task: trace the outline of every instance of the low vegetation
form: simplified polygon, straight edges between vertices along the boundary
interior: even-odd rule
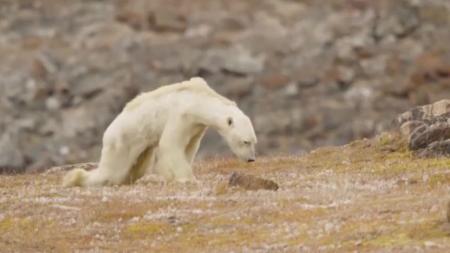
[[[433,251],[450,252],[450,230],[446,216],[450,179],[450,158],[418,158],[408,151],[403,141],[394,134],[384,134],[373,139],[357,141],[341,147],[329,147],[316,150],[304,156],[265,157],[252,164],[243,164],[234,160],[215,160],[200,162],[194,169],[200,183],[192,184],[163,183],[155,181],[142,181],[132,185],[84,189],[80,188],[62,188],[59,183],[65,171],[56,168],[40,174],[0,175],[0,248],[2,252],[84,252],[93,250],[103,252],[225,252],[238,251],[277,252],[322,251],[326,252],[375,251],[390,252]],[[226,186],[231,172],[241,172],[272,180],[279,184],[278,191],[249,191],[236,187]]]

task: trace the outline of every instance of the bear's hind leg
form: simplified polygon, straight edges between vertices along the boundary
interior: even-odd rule
[[[152,166],[154,162],[155,154],[154,156],[155,151],[155,147],[148,147],[141,153],[129,172],[129,173],[125,182],[130,184],[141,178],[149,171]]]
[[[87,185],[119,185],[125,183],[131,169],[136,162],[139,156],[144,148],[133,146],[134,147],[122,146],[119,147],[106,145],[102,148],[102,152],[101,157],[99,164],[99,169],[92,171],[92,175],[87,179]]]

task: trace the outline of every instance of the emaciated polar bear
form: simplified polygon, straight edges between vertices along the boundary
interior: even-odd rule
[[[255,146],[257,139],[250,119],[239,109],[235,103],[217,93],[201,78],[196,77],[183,82],[161,87],[153,91],[141,94],[126,105],[122,112],[116,117],[106,130],[103,137],[103,145],[98,168],[89,172],[82,169],[74,169],[65,176],[63,182],[63,186],[92,186],[125,184],[133,182],[151,170],[167,180],[175,180],[181,182],[195,180],[191,166],[205,132],[208,127],[215,129],[224,138],[234,154],[241,159],[250,162],[255,161]]]

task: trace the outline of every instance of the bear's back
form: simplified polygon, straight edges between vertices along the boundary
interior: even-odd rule
[[[187,81],[182,82],[169,85],[165,85],[158,88],[150,92],[142,93],[136,97],[132,100],[125,106],[124,111],[130,111],[137,108],[145,102],[151,100],[167,95],[179,93],[186,90],[191,91],[198,94],[204,94],[208,96],[215,97],[219,99],[226,104],[230,104],[235,105],[234,102],[222,96],[209,87],[205,80],[199,77],[194,77]]]

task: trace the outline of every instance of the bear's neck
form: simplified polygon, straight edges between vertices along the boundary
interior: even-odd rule
[[[194,112],[194,117],[198,124],[201,124],[214,129],[220,132],[222,131],[225,125],[226,121],[227,115],[232,115],[233,106],[229,104],[225,103],[219,99],[212,97],[202,97],[197,99],[192,108],[191,112]]]

